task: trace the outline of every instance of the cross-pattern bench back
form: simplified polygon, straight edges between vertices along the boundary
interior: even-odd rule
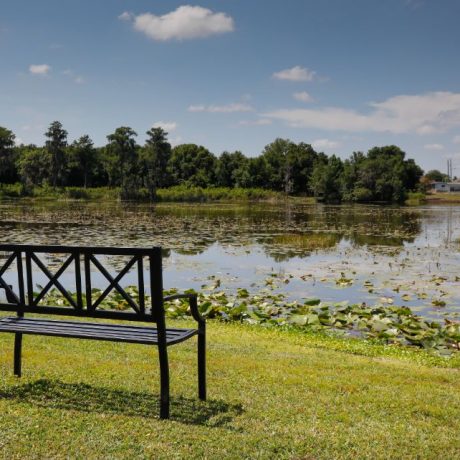
[[[164,323],[162,268],[161,248],[131,248],[21,245],[0,244],[0,251],[9,254],[0,269],[0,288],[4,288],[8,303],[0,303],[0,311],[15,311],[21,316],[25,313],[38,313],[99,318],[117,319]],[[96,256],[129,256],[130,260],[116,276],[112,276]],[[101,310],[101,303],[113,291],[118,292],[130,307],[130,311]],[[137,266],[137,277],[138,299],[134,299],[120,284],[121,279],[135,266]],[[40,303],[53,286],[59,291],[71,307],[47,306],[40,305]],[[53,274],[40,258],[40,254],[61,254],[65,259],[61,267]],[[98,271],[110,284],[96,299],[92,289],[92,271]],[[76,290],[75,297],[71,296],[59,279],[66,269],[73,264],[73,276]],[[34,292],[33,263],[49,280],[43,288],[39,287],[39,292]],[[2,276],[16,262],[17,280],[17,289],[10,287]],[[146,285],[150,286],[151,304],[146,305]],[[149,269],[149,279],[145,282],[144,262],[147,262]]]

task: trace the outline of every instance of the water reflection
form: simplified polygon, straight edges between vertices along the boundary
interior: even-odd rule
[[[152,205],[140,204],[59,202],[30,203],[22,202],[0,203],[0,242],[16,243],[133,246],[163,246],[165,261],[165,286],[200,289],[209,282],[210,277],[221,279],[223,288],[265,289],[268,278],[274,274],[282,278],[279,288],[295,299],[318,297],[324,300],[376,303],[385,302],[408,306],[425,315],[442,318],[444,313],[454,313],[460,311],[460,279],[457,274],[460,263],[460,206],[440,206],[411,208],[367,206],[283,205]],[[352,282],[345,286],[338,283],[342,273]],[[119,268],[116,262],[111,262],[114,272]],[[443,301],[447,306],[438,308]]]
[[[3,204],[0,208],[0,242],[58,244],[78,244],[147,246],[158,245],[185,255],[201,254],[214,244],[238,246],[260,245],[275,261],[288,260],[293,257],[308,257],[314,250],[332,248],[343,239],[356,246],[373,245],[402,246],[406,243],[412,243],[421,232],[424,217],[421,212],[407,209],[366,206],[329,206],[259,205],[245,206],[225,205],[213,206],[182,205],[178,206],[166,205],[157,206],[113,203],[21,203]],[[315,239],[318,234],[330,239],[330,244],[316,246],[308,243],[308,237]],[[303,242],[293,240],[294,235],[304,238]]]

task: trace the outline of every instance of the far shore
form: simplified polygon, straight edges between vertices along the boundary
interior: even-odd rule
[[[225,203],[290,203],[302,205],[311,205],[322,202],[321,198],[310,196],[294,196],[281,192],[258,188],[202,187],[190,187],[181,185],[167,188],[157,189],[154,201],[152,202],[146,189],[140,189],[132,199],[125,201],[142,203],[214,203],[218,202]],[[120,201],[120,189],[116,187],[66,187],[36,186],[26,190],[19,184],[0,184],[0,201],[7,200],[46,201],[52,200],[59,201]],[[447,193],[425,194],[418,192],[409,192],[405,205],[416,206],[427,204],[460,204],[460,193],[451,192]],[[344,201],[340,204],[390,205],[393,203],[379,202],[352,202]]]

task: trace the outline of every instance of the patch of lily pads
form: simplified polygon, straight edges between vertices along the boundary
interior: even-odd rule
[[[198,293],[200,311],[205,318],[215,320],[253,324],[269,327],[293,328],[306,331],[330,331],[376,340],[389,344],[420,347],[447,356],[460,351],[460,322],[446,319],[442,322],[432,321],[417,315],[407,306],[383,305],[349,304],[348,302],[332,303],[323,302],[319,299],[307,299],[290,301],[285,293],[274,291],[272,278],[266,279],[266,287],[254,293],[240,287],[234,292],[228,292],[222,289],[219,280],[208,286],[202,286],[202,290]],[[165,309],[167,317],[178,319],[191,317],[187,300],[177,299],[166,304]],[[125,299],[117,292],[112,292],[101,304],[99,308],[111,310],[126,310],[130,308]],[[42,302],[46,305],[68,305],[66,301],[55,288],[47,294]],[[126,290],[134,299],[138,298],[137,287],[129,286]],[[93,298],[97,298],[103,291],[93,288]],[[165,290],[165,296],[177,293],[177,289]]]

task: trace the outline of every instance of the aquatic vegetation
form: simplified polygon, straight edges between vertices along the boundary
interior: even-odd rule
[[[320,331],[324,330],[339,331],[364,338],[377,339],[385,343],[415,346],[433,350],[445,355],[460,351],[460,321],[445,319],[443,323],[427,320],[415,314],[410,308],[391,305],[391,299],[383,299],[387,305],[350,304],[346,301],[339,303],[331,303],[323,302],[319,299],[305,299],[301,301],[289,301],[285,294],[274,291],[273,283],[268,283],[266,288],[251,294],[248,289],[240,288],[231,293],[220,289],[220,279],[215,279],[212,285],[203,286],[198,294],[200,311],[205,318],[229,322],[239,322],[269,327],[291,327],[307,331]],[[168,317],[176,319],[185,319],[191,317],[188,302],[183,299],[177,299],[164,305]],[[112,292],[101,304],[100,308],[115,310],[129,310],[129,303],[117,292]],[[69,305],[57,289],[52,289],[43,300],[43,305]],[[125,289],[137,301],[138,293],[135,286],[130,286]],[[98,289],[92,289],[93,298],[97,298],[103,291]],[[164,295],[176,294],[178,289],[169,289]]]

